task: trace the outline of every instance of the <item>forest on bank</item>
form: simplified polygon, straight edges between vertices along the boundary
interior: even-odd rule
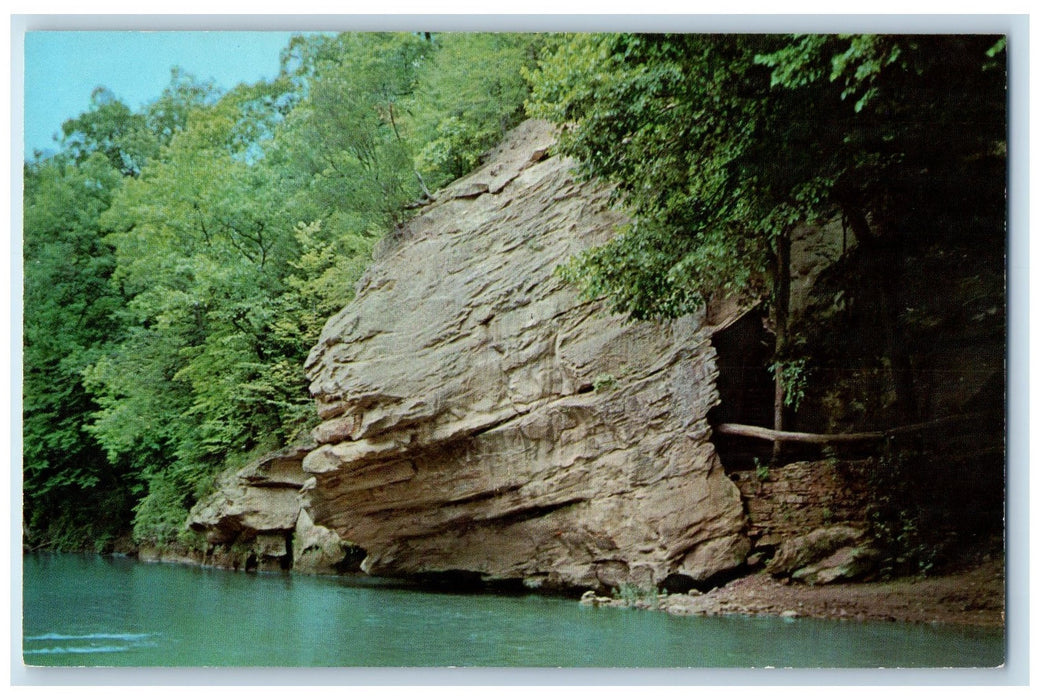
[[[933,416],[914,381],[914,339],[936,321],[926,302],[910,308],[899,299],[908,261],[935,261],[934,251],[959,251],[979,261],[978,306],[1002,305],[1007,139],[1005,45],[998,36],[495,34],[352,34],[296,36],[283,51],[279,77],[223,92],[175,69],[162,97],[135,112],[102,87],[86,112],[65,123],[58,153],[35,156],[24,164],[23,525],[26,548],[109,550],[120,537],[161,544],[183,538],[187,510],[211,489],[219,472],[305,436],[317,421],[301,365],[327,318],[346,304],[376,245],[444,184],[472,169],[508,129],[529,115],[560,125],[559,152],[575,157],[581,176],[613,182],[616,203],[632,213],[632,222],[609,244],[562,263],[562,275],[634,319],[666,319],[689,313],[720,292],[764,301],[775,336],[773,368],[783,406],[777,409],[775,428],[820,394],[827,367],[855,360],[872,379],[859,385],[857,427],[885,427]],[[835,294],[852,277],[872,294],[845,294],[840,310],[801,328],[788,321],[791,233],[795,226],[837,220],[850,230],[857,247],[835,276]],[[877,331],[864,337],[842,331],[851,322]]]

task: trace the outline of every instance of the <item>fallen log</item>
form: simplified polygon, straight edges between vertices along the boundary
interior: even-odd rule
[[[714,430],[720,434],[752,438],[776,442],[794,442],[808,444],[826,444],[863,442],[882,439],[899,434],[919,431],[943,425],[981,417],[982,414],[963,414],[965,415],[952,416],[928,422],[898,427],[883,431],[874,431],[851,433],[825,434],[787,431],[781,431],[763,427],[731,423],[723,423],[715,426]]]
[[[886,436],[884,432],[872,432],[833,434],[824,434],[782,431],[756,426],[726,423],[715,426],[715,433],[753,438],[776,442],[795,442],[813,444],[829,444],[847,442],[859,442],[882,439]]]

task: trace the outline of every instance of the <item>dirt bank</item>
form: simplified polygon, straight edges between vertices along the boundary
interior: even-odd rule
[[[638,607],[657,608],[676,615],[713,615],[736,614],[790,616],[836,619],[895,621],[997,627],[1003,627],[1005,616],[1005,582],[1003,561],[994,558],[960,570],[933,577],[895,580],[884,582],[834,584],[823,586],[810,586],[779,581],[764,573],[752,574],[700,595],[675,594],[659,596],[657,601],[637,603]],[[603,605],[625,605],[626,601],[607,602],[597,599]]]

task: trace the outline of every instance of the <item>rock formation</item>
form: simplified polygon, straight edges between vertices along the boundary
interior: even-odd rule
[[[448,187],[388,240],[359,284],[356,299],[328,322],[306,365],[323,423],[313,432],[319,446],[303,458],[303,470],[313,477],[302,489],[308,519],[366,550],[362,569],[376,575],[442,575],[465,572],[489,580],[521,580],[531,588],[655,585],[676,574],[699,582],[743,564],[749,548],[739,490],[724,473],[710,439],[707,413],[718,401],[712,331],[701,314],[665,324],[628,323],[598,302],[583,301],[554,271],[574,253],[610,238],[620,220],[604,187],[575,181],[570,160],[546,156],[554,138],[547,123],[525,122],[474,173]]]
[[[265,455],[239,470],[223,474],[216,491],[192,508],[187,526],[205,537],[208,548],[190,559],[222,568],[276,570],[292,568],[306,573],[337,573],[351,566],[354,550],[325,528],[315,525],[305,510],[301,489],[309,477],[302,470],[302,459],[314,445],[299,445]]]

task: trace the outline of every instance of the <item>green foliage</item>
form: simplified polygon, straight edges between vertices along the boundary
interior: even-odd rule
[[[845,216],[858,237],[889,237],[936,225],[928,216],[939,214],[949,201],[935,194],[937,181],[970,195],[974,174],[969,163],[1001,149],[1004,141],[1004,85],[995,38],[975,37],[700,35],[610,35],[575,35],[541,63],[535,75],[529,111],[562,125],[560,150],[579,159],[581,174],[614,182],[616,199],[632,213],[636,221],[605,246],[581,255],[564,270],[568,278],[582,283],[590,295],[607,295],[615,308],[637,318],[673,317],[692,311],[713,293],[760,295],[774,270],[777,241],[794,225]],[[924,202],[915,194],[927,190],[932,193]]]
[[[65,152],[77,162],[82,162],[95,154],[103,155],[111,166],[125,175],[136,175],[147,159],[157,154],[159,146],[158,141],[148,129],[145,116],[134,113],[105,88],[96,88],[91,97],[90,110],[76,118],[65,121],[62,126],[63,137],[62,142]]]
[[[906,452],[891,451],[881,458],[871,476],[869,485],[873,502],[868,513],[872,537],[882,551],[881,574],[886,577],[926,574],[944,561],[955,526],[942,515],[944,509],[937,507],[928,490],[919,485],[912,456]]]
[[[619,587],[612,588],[612,597],[618,600],[623,601],[626,606],[631,607],[650,605],[656,605],[658,597],[663,592],[655,586],[646,587],[630,583],[622,583]]]
[[[770,112],[760,109],[763,89],[748,89],[759,38],[580,35],[543,63],[535,77],[530,112],[562,124],[560,150],[579,159],[582,174],[615,182],[615,199],[633,213],[635,221],[604,247],[580,255],[564,272],[568,278],[584,282],[589,295],[607,295],[615,309],[641,319],[679,316],[694,309],[716,290],[739,292],[750,290],[767,270],[769,244],[789,217],[769,199],[762,172],[751,172],[741,158],[754,147],[756,132],[765,129]]]
[[[344,34],[331,41],[337,49],[333,51],[327,38],[315,39],[317,47],[296,46],[307,58],[301,58],[307,98],[289,115],[278,155],[303,178],[324,209],[354,212],[366,221],[362,228],[391,225],[400,219],[403,205],[417,198],[420,188],[412,166],[413,145],[404,129],[404,106],[416,89],[419,70],[430,47],[418,36],[406,34]]]
[[[571,36],[541,62],[534,75],[529,112],[561,125],[560,151],[579,160],[579,174],[612,183],[615,202],[630,212],[632,221],[605,245],[581,253],[561,268],[561,276],[633,319],[669,319],[700,310],[713,296],[767,302],[776,335],[775,370],[788,407],[797,408],[807,393],[807,365],[793,360],[788,328],[791,233],[796,226],[840,220],[854,237],[855,247],[869,261],[856,285],[873,293],[859,295],[852,313],[870,319],[881,347],[878,365],[893,389],[888,422],[914,422],[918,408],[911,380],[911,350],[892,272],[912,247],[929,243],[949,248],[973,237],[983,237],[993,249],[1003,249],[1006,169],[1006,77],[1003,39],[985,36],[767,35],[600,35]]]
[[[186,126],[189,113],[198,108],[213,102],[218,94],[212,83],[200,83],[192,76],[174,68],[171,72],[171,83],[157,100],[149,105],[141,112],[135,113],[109,90],[102,87],[96,88],[92,94],[89,110],[76,118],[66,120],[62,126],[62,150],[79,163],[97,153],[107,158],[111,166],[126,176],[137,176],[148,161],[158,156],[161,148]]]
[[[215,103],[220,96],[220,92],[212,82],[201,82],[190,74],[184,72],[179,68],[173,66],[169,85],[163,91],[159,98],[144,107],[143,114],[148,132],[160,145],[167,145],[175,135],[187,127],[189,117],[195,110]]]
[[[114,278],[131,297],[124,318],[128,328],[123,343],[89,369],[88,378],[100,404],[91,428],[114,459],[146,449],[161,453],[164,470],[150,477],[149,497],[138,507],[136,534],[168,538],[168,524],[183,515],[194,499],[181,500],[187,487],[217,469],[228,455],[243,452],[274,436],[275,443],[288,441],[313,421],[301,363],[320,330],[318,315],[327,315],[347,301],[370,250],[371,237],[355,235],[329,240],[318,224],[306,225],[293,221],[292,200],[279,196],[285,178],[261,156],[267,129],[255,130],[256,118],[243,125],[243,109],[256,110],[259,88],[235,90],[215,104],[190,113],[186,128],[174,136],[162,157],[123,189],[104,219],[118,262]]]
[[[784,404],[796,411],[807,392],[811,371],[808,358],[801,357],[797,358],[776,361],[770,365],[769,369],[784,387]]]
[[[23,526],[27,545],[65,549],[92,548],[97,541],[113,537],[124,522],[133,501],[138,482],[119,464],[109,463],[102,448],[84,428],[83,417],[97,407],[81,379],[82,371],[101,353],[117,325],[111,317],[124,301],[107,283],[115,264],[112,252],[97,233],[97,221],[121,183],[121,176],[103,153],[93,153],[77,164],[66,158],[31,164],[26,168],[23,224],[24,242],[23,427]]]
[[[535,58],[551,36],[542,34],[482,33],[451,33],[434,35],[436,49],[421,73],[418,89],[410,107],[420,148],[415,159],[417,170],[423,173],[429,187],[435,189],[468,172],[478,164],[481,156],[500,141],[505,132],[523,117],[523,105],[530,89],[523,73],[534,68]]]
[[[135,514],[133,530],[134,539],[139,542],[155,543],[160,546],[176,542],[187,518],[190,506],[180,489],[186,485],[176,479],[158,477],[149,481],[147,494],[137,505],[134,510]]]
[[[593,381],[593,388],[595,392],[609,391],[617,386],[617,379],[611,374],[604,373],[596,376]]]
[[[753,462],[755,468],[756,478],[760,481],[768,481],[770,478],[770,468],[767,463],[763,463],[756,457]]]

